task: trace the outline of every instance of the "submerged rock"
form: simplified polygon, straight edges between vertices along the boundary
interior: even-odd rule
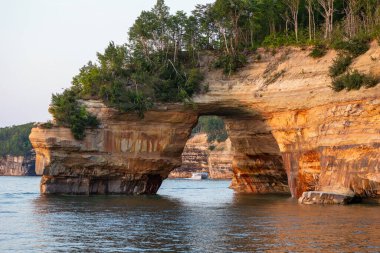
[[[308,192],[304,192],[300,198],[298,200],[299,203],[302,204],[339,204],[343,205],[348,204],[354,202],[355,198],[354,194],[348,195],[343,194],[326,192],[316,191],[310,191]]]

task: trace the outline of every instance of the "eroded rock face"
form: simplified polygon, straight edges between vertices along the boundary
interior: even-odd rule
[[[219,142],[209,143],[208,140],[207,134],[201,133],[193,136],[188,140],[182,154],[182,165],[174,170],[169,174],[169,178],[191,178],[192,173],[207,172],[210,179],[232,179],[233,176],[232,165],[233,156],[231,148],[231,142],[228,138],[225,142]]]
[[[35,168],[35,155],[34,151],[30,152],[24,156],[11,156],[9,155],[5,157],[0,158],[0,176],[34,176],[36,175]]]
[[[215,179],[232,179],[233,177],[232,163],[233,159],[233,153],[230,139],[229,138],[225,141],[220,143],[216,143],[214,149],[209,153],[208,160],[208,171],[210,178]]]
[[[96,101],[91,101],[86,104],[92,112],[101,120],[102,126],[98,129],[87,132],[86,138],[82,141],[78,141],[73,138],[70,129],[58,127],[47,129],[39,127],[33,129],[30,138],[36,151],[37,159],[36,166],[38,171],[43,171],[43,177],[41,183],[41,193],[88,194],[155,194],[162,182],[173,169],[181,165],[181,156],[183,149],[191,130],[197,119],[196,113],[190,110],[183,110],[182,106],[174,105],[170,107],[163,107],[147,113],[144,119],[139,119],[135,114],[120,114]]]
[[[196,134],[189,139],[186,143],[184,150],[181,157],[182,159],[182,163],[180,167],[172,171],[169,175],[170,178],[190,178],[194,172],[208,172],[208,159],[210,152],[209,148],[209,144],[207,141],[207,134]]]
[[[132,114],[119,114],[97,102],[87,103],[90,110],[96,113],[103,123],[100,129],[88,131],[86,139],[80,142],[74,140],[69,130],[64,128],[43,129],[34,128],[30,137],[37,154],[37,171],[45,171],[40,190],[45,193],[154,193],[158,188],[162,179],[166,178],[171,170],[180,166],[183,148],[199,115],[218,115],[224,118],[234,152],[232,165],[234,174],[232,186],[236,191],[258,193],[289,192],[295,197],[300,197],[305,191],[321,191],[335,194],[352,191],[355,196],[377,198],[380,194],[380,85],[374,88],[355,91],[335,93],[330,89],[331,80],[327,72],[337,53],[332,50],[322,59],[314,59],[308,56],[311,51],[292,48],[278,50],[276,56],[259,49],[261,61],[253,61],[234,76],[226,77],[219,71],[207,72],[208,93],[194,98],[196,109],[186,109],[180,105],[169,105],[148,112],[143,120]],[[368,52],[353,61],[352,69],[380,76],[380,48],[375,41]],[[206,55],[203,60],[205,70],[211,65]]]

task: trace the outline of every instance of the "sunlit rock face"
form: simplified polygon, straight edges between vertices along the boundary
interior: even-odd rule
[[[232,179],[234,174],[232,169],[233,153],[231,142],[232,141],[228,138],[225,142],[215,143],[214,149],[209,153],[208,160],[208,172],[211,179]]]
[[[209,174],[209,179],[232,179],[233,176],[232,165],[233,154],[231,148],[231,142],[228,138],[225,142],[216,142],[209,143],[207,134],[199,133],[191,137],[187,142],[182,155],[182,165],[169,173],[169,178],[190,178],[193,173],[205,172]]]
[[[73,138],[70,129],[58,127],[47,129],[39,127],[33,129],[30,138],[36,150],[37,158],[37,171],[43,171],[43,176],[41,184],[41,192],[46,193],[91,194],[131,194],[156,193],[162,182],[173,169],[181,165],[180,157],[191,130],[197,119],[196,113],[190,110],[181,110],[182,106],[163,107],[147,113],[143,120],[132,114],[120,114],[98,102],[92,101],[87,103],[89,110],[98,116],[101,121],[102,125],[99,129],[87,132],[86,138],[82,141],[78,141]]]
[[[36,175],[35,168],[35,153],[32,151],[25,154],[27,155],[21,156],[13,156],[9,155],[5,157],[0,157],[0,176],[34,176]]]
[[[355,196],[377,198],[380,187],[380,84],[375,88],[336,93],[332,91],[328,69],[337,53],[331,50],[324,58],[314,59],[308,56],[310,51],[297,48],[280,49],[275,55],[258,49],[261,56],[260,62],[252,59],[248,65],[233,76],[226,77],[219,71],[209,71],[212,57],[204,56],[203,65],[210,92],[194,98],[195,108],[186,108],[180,105],[168,105],[157,108],[147,113],[143,120],[132,114],[120,114],[96,102],[87,103],[88,109],[98,115],[102,122],[100,129],[87,132],[85,141],[74,141],[69,129],[61,128],[46,129],[34,128],[30,137],[37,154],[37,171],[44,171],[41,186],[42,193],[72,193],[76,194],[107,193],[154,193],[171,171],[181,165],[181,154],[199,115],[218,115],[224,119],[231,142],[233,153],[232,165],[234,176],[231,187],[240,192],[263,193],[290,193],[296,198],[308,191],[319,191],[331,194],[353,192]],[[380,48],[375,41],[368,52],[353,61],[351,68],[380,77]]]

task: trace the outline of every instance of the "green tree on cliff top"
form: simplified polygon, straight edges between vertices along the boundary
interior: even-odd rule
[[[115,45],[112,41],[103,53],[97,53],[97,62],[90,62],[81,68],[78,75],[74,77],[70,91],[53,95],[51,112],[59,124],[70,126],[77,137],[84,138],[84,128],[94,125],[91,116],[84,113],[81,104],[76,100],[85,99],[101,99],[108,105],[123,111],[134,111],[141,117],[156,103],[166,103],[191,102],[192,95],[208,89],[202,87],[203,76],[201,70],[202,63],[201,54],[204,50],[212,51],[215,58],[214,67],[222,68],[225,74],[230,75],[246,64],[248,54],[254,54],[256,46],[275,47],[287,45],[304,45],[315,44],[355,50],[366,47],[367,39],[360,38],[373,38],[380,35],[380,2],[376,0],[365,1],[339,0],[282,1],[274,0],[216,0],[213,4],[197,5],[190,16],[180,10],[173,15],[163,0],[158,0],[151,10],[142,12],[128,32],[129,42],[123,45]],[[325,36],[326,24],[329,25],[328,31],[331,36]]]

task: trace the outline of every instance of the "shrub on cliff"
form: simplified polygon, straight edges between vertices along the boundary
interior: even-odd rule
[[[310,54],[311,57],[316,58],[320,58],[326,55],[327,51],[327,49],[326,45],[320,44],[318,44],[314,46]]]
[[[155,76],[151,83],[154,89],[154,96],[156,101],[163,102],[189,102],[194,94],[200,92],[201,88],[201,83],[204,78],[202,74],[199,69],[195,68],[186,69],[185,67],[181,66],[177,66],[170,64],[165,67],[161,69],[158,76]]]
[[[374,77],[370,75],[360,73],[356,70],[351,73],[347,73],[334,79],[332,83],[332,89],[337,92],[341,91],[345,89],[349,91],[352,90],[358,90],[362,87],[369,88],[376,86],[378,84],[379,80]]]
[[[261,45],[267,48],[278,48],[284,46],[302,46],[310,44],[311,41],[308,40],[307,31],[308,30],[303,29],[299,31],[298,32],[298,40],[294,32],[287,32],[285,31],[277,34],[275,33],[270,34],[265,37]]]
[[[347,55],[341,54],[333,61],[333,63],[329,69],[329,73],[331,77],[336,77],[344,73],[352,63],[352,57]]]
[[[244,67],[247,63],[247,58],[244,54],[240,53],[239,53],[235,55],[233,55],[227,54],[219,56],[215,61],[214,63],[214,67],[217,68],[223,69],[224,74],[229,75],[230,75],[235,72],[240,68]]]
[[[332,43],[332,47],[337,50],[343,51],[345,53],[355,58],[356,57],[363,54],[369,50],[369,47],[370,37],[366,35],[361,35],[363,36],[357,36],[357,37],[350,40],[339,40],[335,42]]]
[[[332,85],[332,89],[337,92],[345,89],[348,90],[358,90],[362,87],[370,88],[377,84],[377,80],[370,75],[361,74],[357,70],[344,74],[347,70],[351,64],[353,59],[369,50],[369,36],[362,36],[346,41],[341,40],[332,44],[334,48],[341,51],[339,55],[334,61],[332,65],[329,69],[329,73],[333,80]]]
[[[153,107],[153,104],[151,100],[145,96],[142,92],[138,91],[134,91],[133,90],[126,92],[126,94],[127,99],[124,103],[120,103],[119,106],[122,111],[132,111],[136,112],[139,116],[141,118],[143,118],[145,112]]]
[[[57,124],[60,125],[71,128],[72,133],[75,138],[80,140],[85,137],[85,129],[98,127],[99,123],[96,117],[92,115],[86,111],[85,107],[78,102],[77,92],[73,89],[67,89],[61,94],[53,94],[51,104],[49,111],[55,119]]]

